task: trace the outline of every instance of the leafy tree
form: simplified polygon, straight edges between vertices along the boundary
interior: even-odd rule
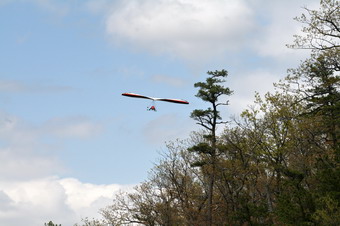
[[[314,127],[310,132],[309,145],[312,145],[314,149],[319,150],[313,170],[315,172],[314,177],[312,193],[315,205],[315,211],[311,216],[318,224],[329,225],[333,225],[334,220],[339,219],[340,213],[340,145],[339,141],[340,137],[340,78],[339,73],[340,69],[339,65],[340,59],[340,5],[339,1],[329,0],[323,0],[319,11],[307,10],[310,15],[310,19],[303,15],[298,21],[305,23],[309,26],[302,29],[307,35],[303,38],[300,36],[296,36],[295,47],[300,47],[311,48],[313,52],[310,59],[308,59],[301,64],[299,68],[290,71],[291,74],[287,77],[288,84],[293,85],[293,91],[300,94],[300,100],[305,106],[304,119],[308,118],[312,123]]]
[[[321,6],[319,10],[312,10],[305,7],[307,14],[303,14],[299,17],[297,17],[294,19],[306,25],[302,29],[304,35],[295,35],[295,42],[293,45],[289,45],[289,47],[298,48],[304,48],[318,50],[323,50],[336,48],[340,47],[338,40],[340,37],[340,5],[339,1],[335,0],[321,0],[320,5]]]
[[[272,202],[261,197],[268,197],[266,193],[268,186],[262,175],[264,173],[263,166],[257,157],[258,140],[253,138],[252,136],[256,130],[252,131],[246,121],[236,120],[238,126],[225,129],[221,137],[224,146],[223,151],[223,159],[220,160],[219,170],[217,174],[216,186],[220,193],[223,199],[223,204],[226,210],[224,221],[223,223],[229,225],[243,225],[247,224],[252,225],[262,222],[270,222],[266,220],[268,213],[267,201]]]
[[[340,221],[340,219],[339,200],[334,199],[333,197],[325,196],[323,197],[318,199],[318,201],[317,205],[321,207],[317,209],[313,215],[313,217],[318,225],[337,225]]]
[[[134,191],[130,193],[123,193],[116,196],[113,204],[101,210],[101,212],[106,221],[114,225],[118,225],[131,224],[135,223],[145,225],[198,225],[203,221],[202,216],[202,211],[205,200],[202,190],[202,179],[199,170],[191,167],[190,163],[192,162],[194,157],[192,153],[185,151],[189,145],[184,141],[178,141],[167,144],[168,151],[160,161],[154,167],[150,173],[149,179],[140,185],[135,187]]]
[[[339,1],[333,0],[321,0],[321,8],[318,10],[312,10],[305,8],[309,15],[309,17],[303,14],[295,20],[308,25],[302,29],[306,36],[295,35],[295,44],[290,47],[297,48],[301,47],[310,48],[313,50],[311,57],[302,63],[299,68],[289,70],[290,74],[286,79],[288,83],[297,85],[294,91],[300,95],[301,100],[305,102],[308,113],[312,113],[314,118],[322,121],[323,127],[320,133],[326,135],[326,141],[332,144],[333,148],[337,150],[337,159],[340,160],[340,148],[339,144],[340,128],[340,78],[339,74],[340,68],[340,5]]]
[[[76,224],[73,226],[109,226],[111,225],[101,220],[95,219],[90,220],[87,216],[85,219],[84,217],[81,221],[83,222],[80,224]]]
[[[333,149],[338,149],[340,132],[340,77],[330,57],[334,56],[327,51],[320,54],[312,55],[312,58],[307,60],[301,64],[299,68],[290,70],[291,75],[287,77],[287,82],[297,85],[293,91],[300,94],[300,100],[306,104],[306,111],[305,116],[314,117],[315,120],[319,120],[322,124],[320,131],[320,135],[323,134],[326,142],[332,145]],[[337,50],[339,57],[340,55],[340,50]]]
[[[310,161],[313,157],[308,144],[306,135],[303,131],[309,124],[299,118],[299,116],[303,110],[303,106],[296,103],[297,98],[287,93],[278,92],[273,94],[267,93],[264,100],[257,94],[256,101],[256,105],[252,108],[243,112],[242,116],[244,121],[241,125],[246,135],[245,139],[249,139],[250,146],[243,147],[250,149],[246,153],[251,156],[250,160],[251,166],[257,170],[252,175],[257,179],[252,181],[257,186],[255,191],[251,192],[259,195],[253,198],[253,203],[257,203],[257,208],[261,208],[268,213],[263,216],[271,217],[266,221],[275,223],[278,220],[286,223],[290,223],[295,220],[296,223],[311,222],[306,213],[310,213],[313,209],[313,205],[310,201],[310,193],[304,189],[309,179],[307,175],[311,172],[311,166]],[[264,186],[258,186],[259,181]],[[298,222],[298,215],[300,219]]]

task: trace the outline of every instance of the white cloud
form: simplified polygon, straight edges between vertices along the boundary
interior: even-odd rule
[[[43,130],[44,130],[49,133],[57,136],[61,138],[89,138],[94,136],[101,132],[103,128],[99,123],[95,123],[85,117],[77,116],[77,117],[55,118],[52,119],[46,122],[43,128]]]
[[[14,80],[0,80],[0,92],[9,93],[48,93],[63,92],[72,90],[72,88],[67,86],[55,86],[40,84],[32,84],[20,81]]]
[[[49,173],[54,173],[58,171],[62,171],[62,168],[59,162],[52,156],[45,155],[45,150],[50,150],[51,148],[48,144],[40,143],[40,133],[39,128],[36,127],[24,122],[17,117],[1,112],[0,113],[0,163],[0,179],[6,179],[11,180],[15,179],[34,178],[51,174]]]
[[[254,7],[258,14],[262,12],[264,15],[261,16],[263,21],[258,28],[257,33],[253,37],[253,46],[259,55],[273,57],[282,59],[283,58],[294,58],[295,61],[307,56],[308,52],[306,51],[297,51],[286,47],[287,44],[293,44],[294,36],[292,35],[301,34],[302,24],[292,19],[299,16],[303,13],[306,13],[303,7],[308,6],[308,8],[316,8],[314,7],[320,3],[316,0],[312,1],[300,0],[298,1],[258,1],[256,6]]]
[[[216,0],[209,1],[199,0],[166,0],[158,1],[146,0],[142,1],[133,0],[129,1],[122,1],[112,6],[112,10],[107,19],[107,32],[115,42],[120,42],[127,43],[134,48],[147,50],[157,54],[168,54],[181,57],[187,60],[197,59],[201,58],[208,59],[212,56],[223,54],[225,51],[238,49],[243,43],[245,36],[253,27],[252,12],[243,1],[239,0],[224,1]]]
[[[66,178],[60,180],[60,184],[65,188],[65,192],[67,196],[67,205],[77,213],[83,217],[90,217],[94,213],[92,208],[96,208],[96,211],[106,206],[111,202],[113,198],[115,193],[119,192],[121,190],[129,191],[134,187],[131,185],[119,185],[115,184],[105,185],[99,185],[88,183],[83,183],[78,180],[74,178]]]
[[[111,203],[115,194],[121,190],[130,190],[134,186],[130,185],[125,186],[116,184],[102,185],[98,185],[80,182],[79,180],[72,178],[66,178],[62,179],[55,177],[46,177],[33,180],[23,181],[0,181],[0,225],[12,226],[21,225],[33,226],[40,225],[51,220],[58,224],[67,225],[72,225],[75,223],[80,222],[81,218],[89,217],[90,218],[100,218],[99,209]]]
[[[281,75],[274,72],[269,71],[265,70],[256,70],[256,71],[246,73],[241,76],[235,77],[230,83],[230,89],[234,90],[234,94],[228,98],[230,100],[230,104],[228,107],[228,111],[233,115],[237,115],[254,103],[255,97],[255,92],[259,92],[261,96],[266,93],[274,90],[273,83],[278,82]]]
[[[133,49],[144,50],[157,54],[165,54],[183,59],[191,63],[196,62],[223,61],[225,55],[231,56],[245,49],[255,50],[258,55],[282,59],[294,58],[293,60],[304,58],[308,53],[301,51],[295,51],[287,48],[286,44],[292,43],[294,34],[300,34],[301,24],[292,19],[305,11],[301,7],[306,6],[313,8],[320,2],[316,0],[310,1],[305,0],[291,1],[272,1],[236,0],[226,1],[214,0],[210,1],[200,0],[163,0],[159,1],[145,0],[132,0],[130,1],[115,1],[115,5],[102,1],[90,7],[94,10],[101,8],[106,4],[106,29],[111,39],[117,44],[123,44]]]
[[[59,150],[64,138],[90,138],[100,132],[102,127],[97,123],[95,123],[85,117],[77,117],[55,118],[43,123],[36,125],[23,120],[16,116],[0,111],[0,221],[0,225],[12,226],[21,225],[33,226],[41,225],[51,220],[58,224],[67,225],[72,225],[80,222],[82,218],[99,218],[98,210],[104,207],[111,203],[115,193],[120,189],[130,189],[132,186],[119,185],[115,184],[99,185],[87,183],[83,183],[74,178],[61,178],[50,175],[55,175],[62,174],[66,169],[59,161],[54,154],[55,149]]]
[[[0,180],[3,179],[9,180],[18,179],[36,178],[42,176],[51,175],[49,174],[58,172],[60,173],[65,171],[58,160],[52,156],[40,155],[29,148],[25,149],[13,148],[0,148],[0,159],[1,163],[0,168]]]
[[[185,83],[185,81],[183,79],[175,77],[164,75],[159,74],[151,77],[151,80],[156,83],[164,84],[169,85],[175,87],[180,87],[184,85]]]
[[[62,173],[66,170],[55,155],[56,150],[62,150],[62,145],[65,139],[87,139],[92,138],[101,132],[103,127],[100,123],[92,121],[85,117],[77,117],[55,118],[39,125],[34,125],[23,120],[18,117],[0,111],[0,179],[6,179],[10,180],[21,179],[31,179],[46,176],[57,173]]]

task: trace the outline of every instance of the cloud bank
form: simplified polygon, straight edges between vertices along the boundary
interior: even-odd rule
[[[71,87],[67,86],[46,85],[30,84],[24,82],[13,80],[4,80],[0,79],[0,93],[57,93],[71,91],[72,89]]]
[[[231,55],[246,49],[252,50],[260,56],[267,56],[279,58],[291,57],[293,51],[286,48],[286,44],[293,40],[293,34],[299,33],[301,27],[299,23],[293,21],[294,16],[299,16],[303,11],[302,7],[308,2],[303,0],[297,1],[272,1],[233,0],[227,1],[213,0],[209,1],[201,0],[163,0],[159,1],[145,0],[133,0],[129,1],[115,1],[114,5],[106,1],[100,1],[96,4],[91,0],[87,6],[94,11],[98,11],[106,6],[106,31],[112,41],[118,45],[124,45],[136,50],[146,51],[156,54],[165,54],[192,62],[216,61],[226,55]]]
[[[61,178],[52,175],[59,175],[66,171],[65,167],[53,153],[62,149],[61,145],[64,139],[89,139],[102,131],[102,126],[84,117],[75,117],[53,118],[39,125],[34,125],[16,116],[0,111],[0,221],[0,225],[12,226],[23,225],[33,226],[37,225],[41,225],[51,220],[56,223],[64,225],[72,225],[80,222],[82,218],[101,218],[98,213],[99,209],[111,203],[115,193],[121,190],[127,190],[133,187],[129,185],[121,185],[115,184],[101,185],[88,183],[84,183],[75,178]]]
[[[113,184],[107,185],[98,185],[87,183],[83,183],[74,178],[67,178],[61,179],[57,177],[46,177],[37,179],[24,181],[4,181],[0,180],[0,224],[8,226],[27,225],[42,225],[51,220],[55,223],[66,225],[72,225],[76,223],[80,223],[81,219],[87,217],[90,219],[95,218],[100,219],[99,209],[104,207],[110,204],[116,193],[123,190],[128,192],[133,186],[125,186]]]
[[[135,0],[129,1],[120,1],[113,5],[106,21],[106,29],[111,38],[117,43],[122,43],[131,45],[135,48],[150,51],[156,54],[168,54],[185,59],[197,59],[202,58],[207,59],[217,54],[221,54],[228,50],[232,50],[240,48],[248,32],[252,30],[254,26],[252,18],[252,12],[244,2],[240,0],[223,1],[217,0],[208,1],[196,0],[167,0],[157,1],[147,0],[143,1]]]

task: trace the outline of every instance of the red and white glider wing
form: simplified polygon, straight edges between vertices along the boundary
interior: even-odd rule
[[[132,97],[137,98],[141,98],[155,100],[156,98],[145,96],[133,93],[122,93],[123,96]]]
[[[163,101],[174,103],[183,104],[189,104],[189,102],[184,100],[176,99],[171,99],[161,98],[157,98],[154,100]]]
[[[178,99],[173,99],[161,98],[157,98],[145,96],[139,94],[131,93],[123,93],[122,95],[124,96],[138,98],[150,99],[156,101],[164,101],[173,103],[182,104],[189,104],[189,102],[184,100]]]

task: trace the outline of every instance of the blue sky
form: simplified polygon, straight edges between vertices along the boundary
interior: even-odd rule
[[[160,156],[159,152],[165,149],[165,142],[189,136],[190,132],[200,128],[188,117],[193,109],[208,107],[193,95],[198,91],[192,86],[195,82],[205,80],[207,70],[229,70],[227,84],[235,93],[230,99],[230,106],[222,110],[223,117],[227,119],[231,116],[236,115],[252,103],[255,90],[263,94],[273,89],[272,84],[285,76],[287,69],[295,67],[309,55],[307,51],[286,49],[285,44],[292,43],[293,35],[300,33],[301,25],[292,19],[305,11],[301,7],[318,8],[318,0],[289,0],[285,1],[245,0],[177,0],[112,0],[59,1],[55,0],[0,0],[0,162],[0,225],[20,225],[20,219],[30,226],[53,220],[66,225],[80,221],[80,217],[98,217],[97,210],[110,202],[114,192],[121,188],[128,189],[146,179],[148,171]],[[121,96],[122,92],[132,92],[157,97],[186,99],[190,105],[178,105],[170,103],[157,103],[158,112],[145,111],[151,101],[140,99],[134,99]],[[45,212],[38,209],[50,202]],[[41,190],[48,191],[46,195],[39,195]]]

